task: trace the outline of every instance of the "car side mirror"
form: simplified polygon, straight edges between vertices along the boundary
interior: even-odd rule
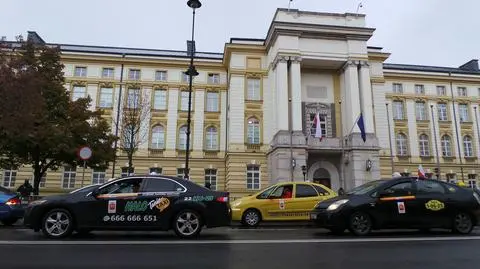
[[[97,188],[93,189],[91,193],[92,196],[96,198],[97,198],[97,197],[100,193],[98,186]]]

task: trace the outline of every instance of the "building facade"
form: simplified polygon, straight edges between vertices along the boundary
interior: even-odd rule
[[[388,177],[395,171],[415,174],[420,164],[429,173],[438,172],[441,179],[462,180],[476,188],[480,168],[478,157],[480,153],[478,110],[480,90],[480,73],[477,61],[473,60],[457,68],[417,66],[385,63],[390,54],[377,47],[366,45],[376,29],[366,27],[364,14],[336,14],[277,9],[265,39],[232,38],[222,53],[195,53],[195,64],[199,72],[193,83],[190,177],[199,184],[210,182],[215,189],[229,191],[234,198],[246,195],[279,181],[306,180],[319,182],[334,188],[350,189],[367,181]],[[142,95],[150,99],[150,113],[142,129],[144,140],[134,158],[135,175],[158,172],[167,175],[183,175],[185,156],[188,101],[188,76],[184,74],[189,64],[187,52],[74,45],[60,45],[65,66],[66,87],[74,99],[89,96],[93,99],[91,109],[102,109],[115,130],[115,116],[133,96]],[[120,151],[115,170],[100,171],[88,169],[70,167],[48,172],[41,184],[41,193],[64,192],[88,184],[101,182],[111,177],[126,174],[126,155]],[[14,188],[33,175],[30,168],[24,167],[17,171],[3,170],[2,186]],[[315,138],[316,126],[313,122],[318,113],[323,139]],[[362,114],[367,140],[362,139],[357,122]]]

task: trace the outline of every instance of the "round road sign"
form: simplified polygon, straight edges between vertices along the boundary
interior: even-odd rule
[[[86,147],[82,147],[79,152],[79,157],[83,160],[88,160],[92,155],[92,150],[88,147],[84,146]]]

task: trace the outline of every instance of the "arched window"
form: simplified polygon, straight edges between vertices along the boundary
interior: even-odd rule
[[[430,156],[429,139],[429,137],[425,134],[421,134],[419,138],[419,146],[420,156]]]
[[[218,148],[218,132],[216,127],[212,126],[211,126],[206,129],[205,144],[205,149],[208,150],[217,150]]]
[[[401,133],[398,133],[396,137],[397,155],[400,156],[406,156],[408,147],[407,148],[408,142],[407,137],[405,134]]]
[[[451,145],[451,137],[448,135],[443,135],[441,139],[442,156],[445,157],[450,157],[452,156]]]
[[[259,120],[254,117],[252,117],[248,119],[247,124],[248,124],[247,131],[247,143],[250,144],[260,144],[260,125]]]
[[[163,149],[165,146],[165,131],[163,126],[159,125],[156,126],[152,128],[151,141],[151,148],[154,149]]]
[[[463,139],[464,151],[464,156],[467,157],[473,157],[473,147],[472,138],[470,136],[466,135]]]
[[[180,127],[178,135],[178,149],[182,150],[186,150],[187,142],[187,126],[184,126]]]

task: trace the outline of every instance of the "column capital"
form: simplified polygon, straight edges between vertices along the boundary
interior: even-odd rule
[[[346,71],[345,70],[351,67],[357,67],[359,63],[359,61],[351,60],[347,60],[349,61],[346,61],[344,65],[341,68],[342,71]]]
[[[286,63],[290,60],[293,63],[300,63],[302,60],[303,59],[299,56],[280,55],[277,55],[271,64],[272,69],[276,69],[276,66],[280,63]]]
[[[370,65],[371,64],[367,61],[359,61],[360,66],[363,67],[368,68]]]

